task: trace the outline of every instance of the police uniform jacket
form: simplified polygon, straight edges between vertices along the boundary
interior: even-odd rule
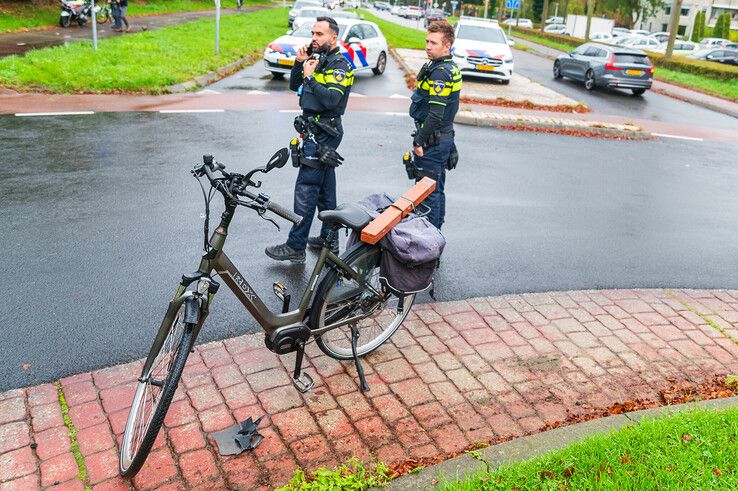
[[[415,121],[419,129],[414,138],[414,146],[426,146],[433,133],[438,130],[441,136],[453,137],[453,121],[459,107],[459,99],[462,82],[461,72],[450,56],[433,60],[422,68],[418,75],[417,86],[411,98],[410,115]]]
[[[314,73],[308,77],[303,77],[303,62],[296,62],[291,71],[290,88],[300,94],[300,105],[305,116],[319,115],[323,118],[330,118],[340,116],[344,114],[349,96],[350,89],[353,83],[354,77],[352,66],[346,58],[341,54],[340,49],[336,47],[324,55],[326,60],[320,62]]]

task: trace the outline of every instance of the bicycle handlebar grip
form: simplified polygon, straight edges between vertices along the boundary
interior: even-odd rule
[[[302,221],[302,217],[284,208],[280,205],[276,203],[270,201],[267,205],[267,209],[272,212],[281,217],[297,225]]]

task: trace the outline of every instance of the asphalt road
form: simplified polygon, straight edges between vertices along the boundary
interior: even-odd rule
[[[202,241],[202,196],[188,170],[204,153],[212,153],[230,168],[242,170],[261,164],[292,136],[290,113],[227,112],[216,114],[104,113],[87,116],[22,118],[0,116],[0,145],[7,159],[0,172],[0,217],[4,226],[1,245],[7,280],[0,315],[7,323],[0,336],[0,391],[143,357],[181,274],[196,269]],[[445,300],[518,292],[615,287],[738,287],[734,272],[738,266],[738,171],[733,164],[737,147],[678,141],[623,142],[456,126],[462,163],[448,178],[447,247],[437,278],[438,299]],[[338,171],[340,203],[380,191],[398,194],[409,186],[399,159],[409,140],[410,122],[407,117],[375,113],[352,113],[345,117],[346,138],[341,149],[347,161]],[[225,251],[275,311],[279,302],[271,294],[271,282],[284,279],[293,295],[302,289],[310,268],[273,262],[263,255],[264,247],[285,240],[286,225],[281,232],[244,209],[234,221]],[[259,329],[225,288],[218,296],[200,341],[215,340]],[[263,190],[289,207],[297,169],[288,166],[266,177]]]

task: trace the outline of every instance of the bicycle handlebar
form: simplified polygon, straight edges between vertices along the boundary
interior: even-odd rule
[[[244,177],[237,174],[231,174],[224,171],[225,166],[219,162],[215,162],[212,156],[203,156],[204,163],[193,171],[196,175],[201,171],[208,179],[213,187],[214,187],[228,198],[235,200],[237,203],[253,209],[260,213],[262,213],[267,210],[296,225],[302,221],[302,217],[292,212],[275,202],[271,201],[267,195],[263,194],[256,195],[245,188],[251,183],[250,179],[246,179],[246,182],[242,182]],[[251,202],[243,202],[236,197],[240,195],[248,198]],[[224,179],[215,177],[213,171],[219,171],[224,177]],[[238,184],[233,189],[225,181]]]

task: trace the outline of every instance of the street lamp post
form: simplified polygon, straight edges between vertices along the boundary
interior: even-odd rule
[[[215,0],[216,12],[215,26],[216,30],[215,35],[215,54],[218,55],[219,53],[219,38],[220,16],[220,0]]]

